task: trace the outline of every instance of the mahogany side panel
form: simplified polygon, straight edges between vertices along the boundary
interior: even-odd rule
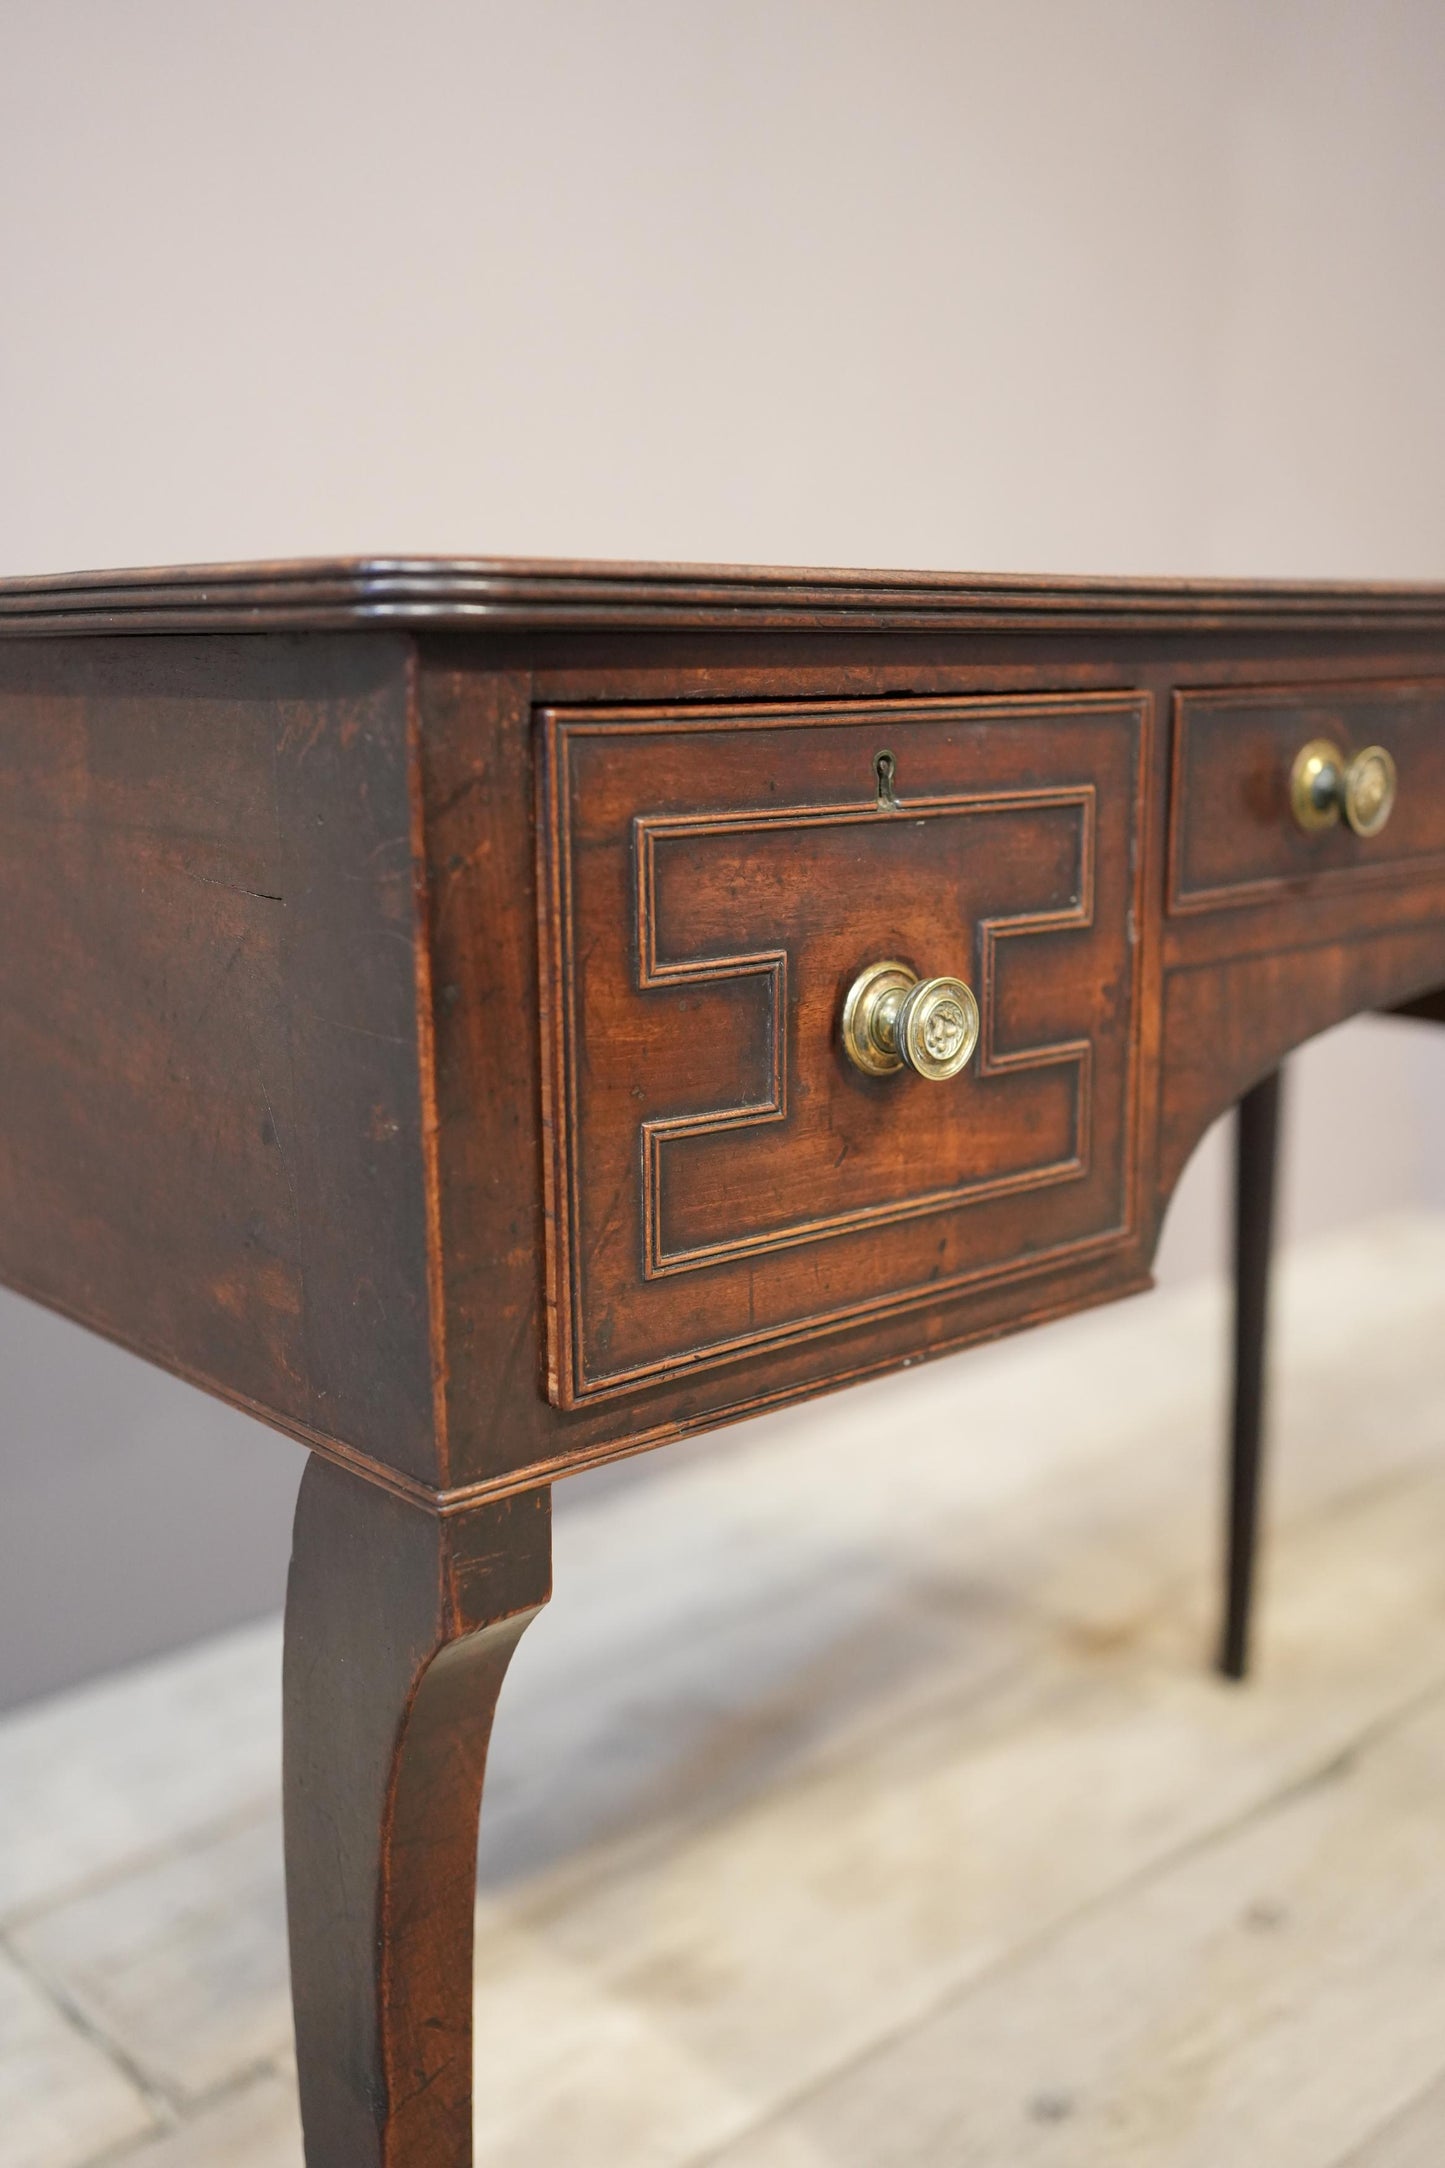
[[[0,1279],[297,1432],[363,1452],[431,1483],[445,1478],[435,1423],[427,1245],[427,1180],[412,841],[414,760],[409,646],[400,638],[348,636],[14,642],[0,652]]]

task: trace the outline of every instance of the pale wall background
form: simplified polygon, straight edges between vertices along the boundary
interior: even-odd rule
[[[1445,11],[1436,0],[1298,0],[875,0],[511,0],[250,0],[4,0],[0,7],[0,572],[337,551],[517,552],[1025,570],[1445,578]],[[297,1451],[13,1298],[0,1298],[0,1703],[153,1649],[279,1600]],[[1445,1200],[1445,1033],[1367,1021],[1330,1036],[1294,1061],[1286,1225],[1291,1238],[1384,1207]],[[1225,1160],[1216,1135],[1186,1176],[1163,1247],[1166,1279],[1213,1269],[1221,1255]]]

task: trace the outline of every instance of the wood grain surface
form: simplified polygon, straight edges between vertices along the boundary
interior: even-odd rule
[[[56,642],[0,645],[0,1277],[296,1433],[382,1459],[422,1481],[440,1481],[433,1404],[418,901],[414,885],[408,649],[401,640],[305,638]]]
[[[0,1275],[420,1502],[449,1510],[1144,1286],[1171,1188],[1205,1127],[1302,1040],[1357,1011],[1427,999],[1445,984],[1439,689],[1445,669],[1445,602],[1434,590],[1251,588],[388,561],[4,584],[0,654],[1,900],[12,938],[0,957]],[[888,951],[980,978],[988,1036],[977,1069],[951,1093],[912,1079],[854,1080],[834,1036],[848,971]],[[1291,751],[1326,719],[1396,744],[1402,798],[1377,839],[1296,836],[1282,794]],[[45,610],[84,631],[107,595],[136,638],[34,637]],[[160,635],[166,611],[216,613],[253,634]],[[899,811],[868,802],[873,759],[885,739],[897,762]],[[365,612],[384,592],[421,611],[416,632],[382,632]],[[324,603],[350,631],[262,632]]]
[[[1445,685],[1374,685],[1177,694],[1168,901],[1170,912],[1210,910],[1249,902],[1266,902],[1292,888],[1398,880],[1404,863],[1415,873],[1445,872]],[[1359,838],[1342,819],[1330,830],[1306,835],[1292,819],[1289,802],[1290,772],[1295,754],[1312,738],[1333,741],[1347,758],[1382,740],[1390,749],[1401,778],[1398,803],[1384,831],[1372,838]]]
[[[826,1334],[1127,1245],[1135,1211],[1138,862],[1132,848],[1147,752],[1148,702],[1083,696],[876,707],[548,712],[546,1049],[552,1081],[554,1392],[562,1404]],[[972,1068],[949,1083],[861,1076],[843,1053],[837,1023],[851,979],[884,956],[973,983],[983,1018]],[[894,786],[883,798],[875,773],[881,747],[893,762]]]
[[[1277,698],[1289,757],[1340,684],[1432,685],[1441,654],[1336,634],[1317,643],[1196,633],[1167,641],[798,637],[426,642],[420,686],[437,1020],[438,1128],[449,1434],[459,1495],[564,1471],[1145,1285],[1159,1224],[1183,1166],[1208,1125],[1300,1041],[1352,1014],[1445,985],[1445,886],[1432,855],[1361,860],[1357,878],[1329,850],[1280,887],[1189,917],[1165,914],[1175,693]],[[1095,700],[1153,717],[1127,870],[1139,885],[1125,921],[1137,971],[1126,1025],[1072,1024],[1094,1046],[1124,1030],[1137,1060],[1137,1206],[1127,1238],[1101,1259],[1048,1258],[1048,1237],[1017,1215],[1014,1280],[938,1286],[912,1310],[891,1309],[899,1225],[768,1247],[776,1229],[848,1214],[847,1175],[822,1163],[820,1100],[796,1089],[824,1079],[823,1103],[849,1109],[842,1136],[857,1166],[929,1164],[928,1086],[850,1085],[819,1008],[805,1021],[809,925],[828,940],[841,913],[860,962],[904,938],[928,970],[1013,904],[1002,858],[998,902],[980,892],[962,924],[959,885],[912,826],[914,888],[862,857],[852,884],[817,859],[823,822],[796,835],[796,894],[730,824],[766,799],[765,839],[779,805],[853,806],[858,834],[887,834],[887,819],[863,805],[880,714],[901,719],[911,698],[927,776],[965,755],[947,748],[953,717],[971,700],[992,716],[989,759],[1007,769],[1007,714],[1023,724],[1031,698],[1054,704],[1054,733],[1013,738],[1012,788],[1067,791],[1087,775],[1083,720]],[[865,1239],[873,1244],[875,1304],[840,1331],[797,1332],[714,1362],[724,1302],[753,1300],[755,1326],[789,1274],[821,1280]],[[597,826],[577,830],[578,883],[567,893],[560,767],[536,771],[539,748],[568,746],[574,728],[602,780]],[[578,1330],[591,1274],[599,1320],[654,1370],[591,1392]],[[1048,1044],[1046,971],[1027,984],[1025,939],[1007,962],[1040,1011],[1024,1044]],[[766,705],[775,705],[799,750],[787,778],[769,768]],[[690,989],[685,947],[649,953],[665,906],[706,967]],[[1108,1160],[1110,1099],[1096,1091],[1086,1152]],[[501,1026],[542,985],[538,1038]],[[590,1031],[559,1002],[570,984],[597,998]],[[785,1014],[797,1065],[790,1078],[768,1020]],[[767,1155],[774,1182],[748,1189],[747,1155]],[[1433,800],[1433,738],[1422,774],[1427,825]],[[994,1171],[1023,1170],[996,1133]],[[1228,825],[1234,802],[1210,800],[1208,816]],[[1111,773],[1107,813],[1120,819],[1119,778]],[[841,954],[827,996],[841,1007]],[[474,1117],[489,1107],[495,1150]],[[541,877],[531,838],[543,823]]]

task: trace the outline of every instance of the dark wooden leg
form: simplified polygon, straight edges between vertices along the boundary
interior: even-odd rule
[[[1258,1534],[1263,1447],[1264,1386],[1281,1087],[1278,1070],[1256,1085],[1238,1106],[1234,1233],[1235,1306],[1234,1319],[1234,1383],[1229,1489],[1225,1611],[1219,1665],[1225,1676],[1239,1681],[1247,1675]]]
[[[288,1591],[285,1657],[285,1822],[293,2000],[307,2168],[466,2168],[471,2159],[472,1944],[478,1814],[492,1714],[509,1659],[522,1631],[550,1594],[550,1494],[544,1490],[440,1518],[313,1456],[302,1478]]]

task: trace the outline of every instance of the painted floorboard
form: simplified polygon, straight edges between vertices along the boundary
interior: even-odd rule
[[[1421,1711],[1380,1734],[1319,1777],[1097,1908],[818,2089],[781,2120],[720,2153],[716,2168],[884,2168],[949,2161],[990,2168],[1206,2168],[1249,2159],[1277,2168],[1314,2168],[1372,2132],[1438,2072],[1445,2031],[1445,1687]]]
[[[73,2168],[156,2127],[156,2118],[144,2096],[101,2046],[85,2036],[7,1956],[0,1952],[0,2163],[5,2168]]]
[[[1433,2083],[1361,2146],[1353,2149],[1337,2168],[1438,2168],[1445,2159],[1445,2078]]]

